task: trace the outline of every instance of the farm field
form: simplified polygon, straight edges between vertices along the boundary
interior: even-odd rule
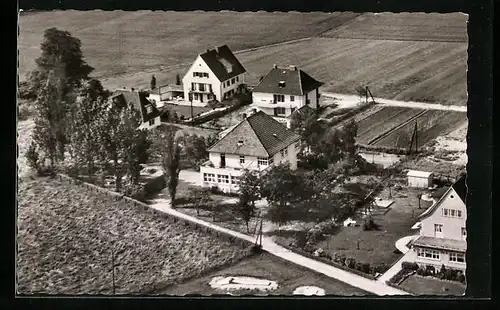
[[[152,211],[139,209],[105,195],[92,192],[81,186],[66,184],[55,179],[42,178],[31,181],[20,182],[18,192],[17,243],[18,247],[17,260],[17,292],[23,294],[43,293],[74,294],[112,294],[111,250],[114,249],[116,265],[116,294],[125,294],[151,293],[152,288],[162,287],[192,276],[198,275],[206,269],[233,263],[249,255],[248,250],[187,227],[180,223],[158,215]]]
[[[385,12],[376,14],[364,14],[353,19],[345,23],[339,27],[322,34],[322,36],[340,38],[376,39],[387,40],[413,40],[449,42],[467,42],[467,30],[465,26],[468,19],[466,15],[459,13],[440,14],[436,13],[393,13]]]
[[[40,53],[39,46],[45,29],[52,27],[67,30],[82,41],[82,50],[88,62],[96,68],[95,75],[101,79],[148,71],[163,71],[162,67],[175,71],[192,62],[199,53],[210,47],[226,44],[234,51],[258,47],[318,35],[335,27],[359,15],[355,13],[321,13],[243,12],[235,14],[234,12],[185,12],[137,11],[133,12],[96,10],[92,11],[80,11],[69,10],[61,11],[30,13],[23,14],[20,19],[20,77],[33,68],[34,60]],[[158,82],[163,78],[167,80],[176,76],[157,76]],[[150,76],[142,76],[148,84]]]
[[[95,76],[100,78],[105,86],[111,89],[126,87],[148,87],[151,74],[155,74],[159,84],[174,83],[176,74],[183,75],[197,55],[209,47],[225,44],[230,46],[247,70],[247,82],[251,85],[257,83],[260,76],[265,75],[275,63],[281,66],[296,65],[324,83],[322,91],[353,94],[356,86],[362,84],[369,85],[371,91],[375,97],[408,101],[421,101],[452,105],[466,105],[466,95],[467,42],[461,39],[466,31],[466,18],[462,15],[433,15],[411,18],[369,14],[341,13],[278,13],[256,12],[236,13],[228,12],[151,12],[56,11],[21,16],[20,27],[20,78],[33,67],[33,61],[39,54],[39,45],[44,29],[53,26],[68,30],[74,35],[81,39],[83,52],[88,62],[96,68]],[[394,28],[403,29],[399,33],[394,31],[390,39],[375,36],[372,32],[385,33]],[[365,26],[366,19],[380,27]],[[272,44],[299,39],[303,40],[276,45]]]
[[[283,295],[291,295],[295,289],[300,286],[316,286],[324,289],[326,295],[339,295],[343,296],[362,295],[367,295],[368,293],[347,284],[292,264],[266,253],[260,255],[251,257],[241,261],[234,265],[202,277],[172,286],[163,291],[162,294],[174,295],[197,294],[203,295],[218,294],[227,294],[227,291],[210,287],[209,283],[215,276],[249,276],[277,282],[278,286],[276,290],[260,294],[272,295],[276,294]],[[231,291],[232,294],[244,295],[245,294],[259,294],[259,292],[240,290],[238,291]]]
[[[427,110],[425,113],[419,116],[415,120],[392,132],[387,136],[378,141],[375,145],[389,147],[409,147],[413,130],[414,130],[415,122],[417,123],[418,137],[418,143],[419,147],[435,139],[439,136],[448,134],[462,125],[467,122],[467,118],[466,113],[453,111]]]

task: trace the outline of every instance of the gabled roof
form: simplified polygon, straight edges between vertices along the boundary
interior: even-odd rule
[[[436,209],[442,204],[444,200],[448,195],[450,191],[454,190],[463,202],[465,205],[466,199],[466,195],[467,191],[466,184],[466,175],[463,175],[450,187],[448,189],[440,198],[438,201],[420,215],[420,218],[423,219],[428,217],[435,212]]]
[[[243,66],[235,56],[226,44],[199,55],[215,75],[220,82],[226,81],[231,78],[246,72],[245,68]]]
[[[407,176],[413,177],[424,178],[428,178],[433,174],[432,172],[422,171],[414,170],[410,170],[407,172]]]
[[[152,119],[161,115],[156,106],[150,102],[147,98],[145,93],[136,91],[122,90],[116,90],[111,97],[113,102],[121,107],[127,107],[131,104],[134,108],[140,112],[141,116],[142,122],[147,122]]]
[[[316,80],[303,71],[295,67],[291,68],[283,68],[273,67],[252,91],[255,92],[301,96],[317,88],[325,84]]]
[[[207,151],[212,152],[262,157],[269,157],[274,155],[291,144],[300,140],[300,136],[296,134],[277,121],[270,116],[263,112],[259,111],[251,115],[237,125],[211,147]]]

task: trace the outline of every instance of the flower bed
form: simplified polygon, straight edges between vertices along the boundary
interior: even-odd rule
[[[44,178],[20,184],[18,195],[18,236],[17,275],[18,293],[25,294],[43,293],[50,294],[109,294],[113,293],[112,278],[112,255],[115,262],[115,293],[120,294],[146,294],[168,285],[200,274],[207,270],[230,264],[251,254],[250,244],[200,226],[160,213],[143,204],[115,193],[105,194],[103,189],[87,184],[83,186],[53,179]]]

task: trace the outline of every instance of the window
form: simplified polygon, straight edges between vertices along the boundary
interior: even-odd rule
[[[286,111],[285,112],[285,108],[281,107],[276,108],[274,109],[275,115],[276,116],[281,115],[285,115]]]
[[[229,184],[229,176],[227,175],[219,175],[221,174],[217,175],[218,179],[218,183],[224,183]]]
[[[208,78],[209,76],[209,74],[207,73],[203,73],[203,77],[204,77]]]
[[[153,107],[151,105],[147,105],[146,107],[146,111],[148,114],[153,112]]]
[[[191,83],[191,88],[194,92],[196,84],[195,83]]]
[[[261,165],[267,166],[269,163],[267,158],[259,157],[258,158],[258,163],[259,167]]]
[[[310,103],[310,99],[307,99],[306,101],[306,105],[309,105]]]
[[[232,78],[231,80],[231,84],[234,84],[235,82],[235,78]]]
[[[231,183],[234,184],[239,184],[240,182],[240,177],[238,176],[231,176]]]
[[[462,218],[462,212],[461,210],[451,209],[442,209],[442,212],[443,216],[447,217]]]
[[[450,252],[449,255],[449,260],[450,262],[465,263],[465,254],[463,253]]]
[[[268,165],[272,165],[274,161],[274,158],[272,157],[270,157],[266,160],[268,161]]]
[[[417,251],[417,256],[419,257],[436,260],[440,260],[440,252],[436,250],[424,249],[418,248]]]
[[[297,108],[293,107],[291,109],[291,113],[293,113],[296,109]]]
[[[205,84],[198,84],[199,86],[199,90],[201,91],[205,91]]]
[[[434,224],[434,228],[435,232],[442,232],[443,225],[441,224]]]
[[[461,232],[462,236],[466,236],[467,235],[466,228],[462,227],[461,230]]]
[[[284,95],[275,95],[277,94],[273,95],[274,103],[279,102],[284,102]]]
[[[239,77],[236,77],[236,82],[239,82]]]
[[[151,126],[155,124],[155,118],[154,118],[150,120],[149,121],[149,125]]]
[[[244,164],[245,162],[245,156],[240,156],[240,164]]]
[[[288,151],[285,147],[285,149],[282,149],[280,152],[282,157],[284,157],[288,155]]]
[[[300,142],[298,142],[295,144],[295,147],[298,151],[300,148]]]
[[[209,77],[208,73],[202,72],[193,72],[193,77],[204,77],[208,78]]]
[[[290,96],[290,101],[293,102],[294,102],[294,96]]]
[[[196,93],[194,95],[194,100],[199,100],[199,95],[200,94]]]
[[[213,93],[212,85],[210,84],[208,84],[209,92],[212,93]]]
[[[204,181],[207,182],[215,182],[215,174],[209,173],[204,173]]]

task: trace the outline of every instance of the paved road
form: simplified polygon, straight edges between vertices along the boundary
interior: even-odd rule
[[[321,262],[302,256],[284,248],[274,242],[269,238],[263,238],[262,242],[262,246],[264,250],[274,255],[282,258],[296,264],[310,269],[364,290],[380,296],[389,295],[409,295],[409,293],[396,289],[387,285],[383,282],[371,280]],[[182,213],[171,208],[169,201],[165,199],[157,199],[151,207],[174,216],[214,229],[218,231],[227,233],[235,237],[253,242],[255,241],[255,236],[252,236],[228,229],[219,226]]]
[[[439,104],[434,104],[421,102],[405,101],[392,100],[388,99],[378,98],[374,98],[376,102],[380,104],[380,105],[395,106],[426,109],[437,110],[446,110],[462,112],[467,112],[467,106],[458,106],[452,105],[448,106]],[[335,97],[341,101],[352,102],[359,102],[359,96],[353,95],[342,94],[326,92],[321,92],[321,95],[327,97]]]

